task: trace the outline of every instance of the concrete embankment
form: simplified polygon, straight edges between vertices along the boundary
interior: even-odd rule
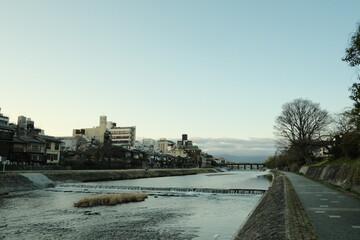
[[[350,190],[355,192],[360,193],[360,164],[343,164],[345,165],[329,166],[302,166],[299,172],[307,176],[327,182],[338,186],[346,190]]]
[[[188,175],[200,173],[216,172],[216,169],[207,169],[197,168],[195,169],[153,169],[146,171],[142,169],[128,170],[67,170],[47,171],[25,172],[27,173],[18,172],[0,173],[0,194],[10,191],[18,191],[31,190],[43,187],[51,186],[51,184],[44,185],[44,179],[36,175],[41,174],[45,176],[53,182],[82,182],[103,181],[107,181],[131,179],[141,178],[158,177],[173,176]]]
[[[264,195],[245,223],[234,237],[235,240],[245,239],[249,240],[270,239],[275,239],[279,240],[286,239],[316,239],[315,233],[308,219],[304,209],[301,204],[299,199],[287,177],[283,174],[277,171],[272,171],[273,177],[272,185]]]

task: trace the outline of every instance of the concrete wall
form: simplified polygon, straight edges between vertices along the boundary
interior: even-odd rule
[[[346,165],[332,166],[305,166],[300,169],[299,172],[307,176],[321,180],[341,187],[345,189],[360,193],[360,164],[344,164]]]

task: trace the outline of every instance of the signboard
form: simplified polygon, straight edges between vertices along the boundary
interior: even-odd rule
[[[0,161],[3,165],[3,173],[5,170],[5,165],[9,165],[10,163],[10,161],[8,160],[5,159],[7,158],[0,156]]]

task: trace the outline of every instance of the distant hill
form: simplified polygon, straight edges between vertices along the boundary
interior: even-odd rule
[[[228,161],[233,161],[241,163],[264,163],[268,156],[254,155],[235,155],[224,154],[220,155],[216,155],[213,157],[222,157],[226,159]]]

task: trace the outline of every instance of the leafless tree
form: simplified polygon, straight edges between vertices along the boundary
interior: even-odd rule
[[[332,135],[342,135],[356,130],[356,126],[355,125],[352,121],[352,117],[350,111],[345,111],[342,113],[336,114],[334,117],[334,124],[333,131]]]
[[[88,141],[84,138],[80,136],[75,138],[75,144],[74,148],[75,148],[74,150],[76,154],[76,155],[80,156],[85,150],[88,146],[89,145]]]
[[[303,99],[296,99],[283,105],[281,114],[276,119],[275,126],[274,126],[277,135],[282,142],[285,141],[289,149],[295,150],[302,159],[307,163],[311,162],[312,151],[319,141],[321,141],[321,136],[324,134],[327,127],[331,121],[331,117],[327,111],[321,109],[319,104]]]

